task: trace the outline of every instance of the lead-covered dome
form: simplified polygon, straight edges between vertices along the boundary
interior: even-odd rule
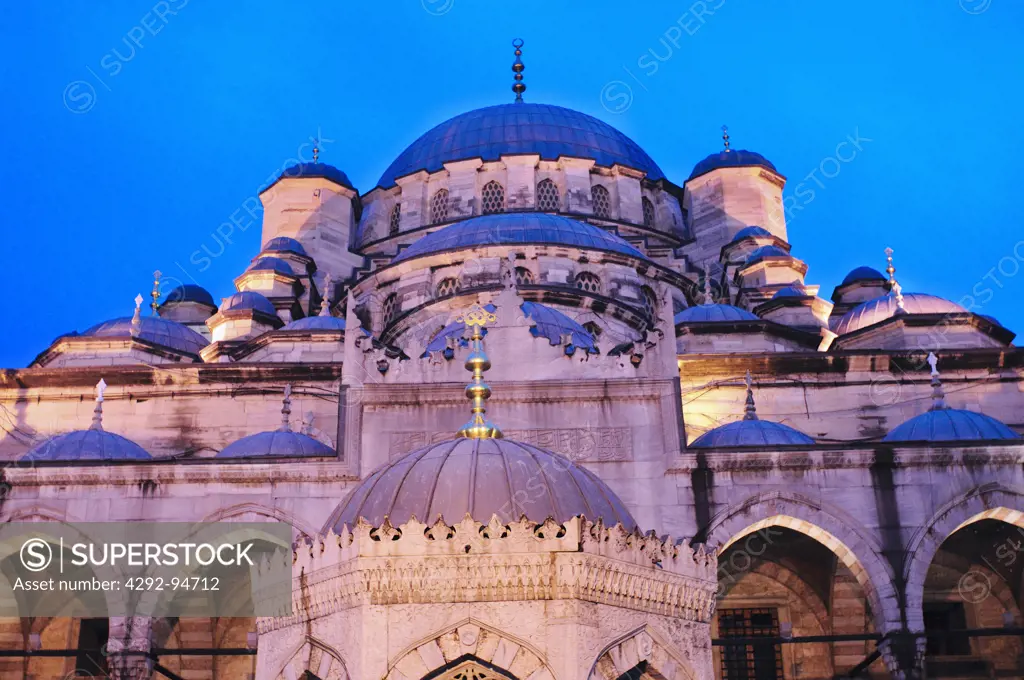
[[[918,415],[897,426],[884,437],[883,441],[893,442],[914,441],[942,441],[1013,440],[1021,438],[1012,429],[996,419],[981,413],[961,409],[939,408]]]
[[[695,166],[689,178],[691,180],[719,168],[746,167],[762,167],[778,174],[776,167],[762,155],[752,151],[727,149],[707,156]]]
[[[776,422],[756,419],[732,422],[715,428],[704,433],[692,442],[690,447],[723,447],[746,446],[796,445],[811,445],[815,443],[811,437],[789,426]]]
[[[170,320],[154,316],[144,316],[139,319],[138,329],[133,328],[133,317],[122,317],[99,323],[84,331],[81,335],[92,337],[127,338],[132,337],[181,352],[194,355],[209,344],[208,340],[200,334],[184,325]]]
[[[31,462],[123,461],[147,461],[152,459],[151,455],[139,445],[122,436],[96,428],[92,429],[74,431],[48,438],[22,456],[21,461]]]
[[[886,278],[877,270],[869,266],[858,266],[852,270],[845,276],[840,285],[843,286],[856,282],[867,281],[878,281],[885,282]]]
[[[601,518],[607,526],[621,523],[628,531],[636,528],[636,522],[614,492],[593,473],[554,453],[527,444],[504,439],[456,439],[427,446],[407,454],[377,469],[353,489],[334,512],[323,529],[340,532],[343,526],[353,526],[360,517],[377,527],[387,518],[396,527],[414,517],[429,524],[442,515],[447,523],[456,523],[469,514],[474,520],[485,523],[495,514],[504,522],[512,522],[524,515],[531,521],[542,523],[549,517],[561,523],[581,514],[594,521]]]
[[[919,293],[903,293],[904,308],[901,313],[895,294],[890,293],[862,303],[844,315],[833,330],[839,335],[847,334],[889,319],[898,313],[915,314],[968,314],[966,309],[955,303],[936,296]]]
[[[321,178],[329,180],[347,188],[354,190],[354,187],[345,173],[332,165],[321,163],[307,162],[309,163],[299,163],[291,166],[284,170],[274,183],[283,179],[294,178]]]
[[[315,438],[302,433],[282,429],[282,430],[262,432],[244,437],[230,444],[216,454],[216,458],[256,458],[279,457],[329,457],[335,455],[335,451]]]
[[[674,316],[674,324],[747,321],[759,321],[759,317],[747,310],[728,304],[707,304],[686,308]]]
[[[345,320],[339,317],[327,316],[311,316],[296,320],[289,323],[282,327],[279,331],[345,331]]]
[[[598,166],[609,167],[618,164],[646,172],[649,180],[663,179],[664,174],[655,162],[631,139],[611,126],[591,116],[558,106],[520,102],[480,108],[454,117],[428,131],[404,150],[382,175],[376,186],[386,188],[396,185],[396,179],[421,170],[432,172],[441,170],[444,163],[477,158],[487,161],[498,161],[502,155],[537,154],[544,160],[557,160],[563,156],[593,159]]]
[[[392,262],[396,263],[427,255],[477,246],[505,244],[552,244],[617,253],[641,259],[647,259],[643,254],[620,237],[590,224],[555,214],[524,212],[520,213],[497,213],[472,218],[450,225],[423,237],[399,253]]]
[[[212,296],[206,289],[198,285],[192,284],[183,284],[172,289],[165,297],[160,306],[181,303],[192,302],[208,306],[216,309],[216,305]]]

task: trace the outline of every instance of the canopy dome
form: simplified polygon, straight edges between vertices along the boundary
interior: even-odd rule
[[[442,515],[447,523],[457,523],[468,514],[475,520],[486,524],[494,514],[507,523],[524,516],[538,524],[550,517],[561,523],[579,515],[611,525],[621,523],[628,531],[636,528],[636,522],[614,492],[593,473],[554,453],[526,444],[504,439],[456,439],[430,445],[407,454],[377,469],[351,491],[331,516],[325,528],[340,532],[343,526],[353,526],[360,517],[375,526],[382,524],[387,517],[395,527],[414,517],[429,524]]]
[[[720,447],[743,446],[785,445],[813,445],[815,440],[800,431],[781,423],[757,419],[745,419],[722,425],[706,432],[692,442],[690,447]]]
[[[750,265],[769,257],[780,257],[793,259],[792,255],[784,249],[776,245],[764,245],[753,250],[747,257],[745,261],[745,265]]]
[[[752,151],[727,149],[708,156],[696,165],[690,175],[690,180],[719,168],[730,167],[761,167],[776,173],[778,172],[774,165],[759,153]]]
[[[345,173],[339,169],[331,165],[323,163],[311,163],[299,163],[291,166],[284,170],[274,183],[275,184],[283,179],[294,178],[320,178],[327,179],[347,188],[356,190]]]
[[[318,440],[307,435],[289,430],[279,430],[258,433],[244,437],[230,444],[216,454],[216,458],[288,457],[314,457],[335,456],[335,451]]]
[[[887,279],[880,271],[868,266],[859,266],[850,271],[844,278],[840,285],[847,285],[851,283],[862,281],[880,281],[885,282]]]
[[[266,253],[292,253],[304,256],[308,255],[303,245],[297,240],[293,238],[282,236],[278,236],[267,241],[262,247],[261,252]]]
[[[165,297],[161,305],[189,302],[193,302],[205,305],[216,309],[216,305],[211,294],[204,288],[198,285],[192,284],[183,284],[172,289]]]
[[[833,331],[840,335],[850,333],[883,321],[897,314],[899,309],[896,296],[890,293],[864,302],[848,312],[839,321]],[[966,309],[955,303],[936,296],[919,293],[903,293],[905,314],[944,314],[967,313]]]
[[[693,323],[748,321],[759,321],[759,317],[747,310],[728,304],[708,304],[693,306],[683,310],[674,316],[674,324]]]
[[[224,299],[220,307],[220,312],[250,310],[261,312],[268,315],[276,316],[277,312],[270,300],[260,293],[252,291],[245,291],[236,293]]]
[[[345,320],[339,317],[327,316],[309,316],[289,323],[278,330],[285,331],[299,331],[303,330],[322,331],[342,331],[346,329]]]
[[[280,258],[272,256],[264,256],[259,258],[248,267],[248,271],[271,271],[286,275],[294,275],[294,270],[288,262]]]
[[[450,225],[421,238],[402,251],[393,259],[393,263],[442,252],[477,246],[503,244],[552,244],[617,253],[641,259],[647,259],[644,255],[620,237],[590,224],[555,214],[524,212],[520,213],[498,213],[475,217]]]
[[[1013,440],[1021,438],[1012,429],[996,419],[981,413],[960,409],[941,408],[928,411],[912,418],[901,424],[888,433],[883,440],[892,442],[905,441],[1009,440]]]
[[[209,341],[199,333],[177,322],[155,316],[141,316],[139,320],[139,332],[133,332],[132,317],[122,317],[99,323],[84,331],[81,336],[123,338],[134,337],[181,352],[196,355],[200,350],[208,345]]]
[[[434,127],[406,148],[381,176],[376,186],[386,188],[396,185],[396,179],[421,170],[433,172],[443,169],[443,163],[478,158],[487,161],[497,161],[502,155],[539,154],[542,160],[557,160],[563,156],[593,159],[598,166],[609,167],[618,164],[646,172],[649,180],[663,179],[664,174],[655,162],[630,138],[604,122],[585,114],[558,106],[521,102],[484,107],[456,116]]]
[[[28,462],[41,462],[110,461],[143,461],[152,459],[151,455],[139,445],[124,437],[101,429],[88,429],[75,431],[51,437],[42,442],[23,455],[21,460]]]
[[[731,241],[732,244],[746,238],[755,237],[770,237],[772,236],[771,232],[761,226],[751,225],[739,230],[734,236]]]

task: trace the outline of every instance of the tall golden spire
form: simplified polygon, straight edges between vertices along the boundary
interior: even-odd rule
[[[515,39],[512,44],[515,49],[515,58],[512,69],[515,74],[512,89],[516,95],[515,102],[519,103],[523,102],[522,94],[526,91],[526,86],[523,82],[523,77],[522,73],[525,67],[521,59],[523,43],[525,42],[521,39]]]
[[[728,132],[728,126],[724,125],[721,128],[723,133],[722,137],[724,144],[724,152],[730,152],[730,138]]]
[[[457,436],[474,439],[495,439],[504,437],[499,428],[485,418],[486,410],[486,401],[491,394],[490,388],[483,380],[484,372],[490,368],[491,364],[484,350],[482,329],[489,323],[493,323],[497,320],[495,315],[478,305],[474,304],[456,319],[472,329],[471,350],[464,367],[473,373],[472,382],[465,388],[465,393],[472,403],[472,418],[457,432]]]
[[[151,293],[152,301],[150,305],[152,312],[154,316],[159,316],[160,281],[162,274],[160,270],[156,270],[153,275],[154,277],[152,292]]]

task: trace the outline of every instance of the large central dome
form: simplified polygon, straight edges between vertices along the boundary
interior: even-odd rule
[[[591,116],[558,106],[526,103],[512,103],[481,108],[459,115],[444,122],[427,132],[409,146],[382,175],[377,186],[386,188],[394,185],[397,178],[422,170],[433,172],[441,170],[445,162],[477,158],[487,161],[497,161],[502,155],[539,154],[543,160],[556,160],[562,156],[593,159],[597,165],[608,167],[618,164],[645,171],[649,180],[659,180],[665,176],[656,163],[632,140],[611,126]]]

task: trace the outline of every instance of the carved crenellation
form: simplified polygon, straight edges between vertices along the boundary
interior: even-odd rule
[[[440,517],[429,526],[413,518],[396,528],[387,521],[375,528],[361,519],[357,524],[300,544],[292,556],[292,615],[260,619],[260,631],[274,630],[361,605],[576,599],[707,623],[714,610],[717,560],[714,554],[668,537],[663,538],[577,517],[560,524],[550,518],[541,524],[524,518],[507,524],[494,515],[488,523],[477,522],[467,515],[459,524],[449,525]],[[265,562],[253,575],[256,592],[269,565]]]

